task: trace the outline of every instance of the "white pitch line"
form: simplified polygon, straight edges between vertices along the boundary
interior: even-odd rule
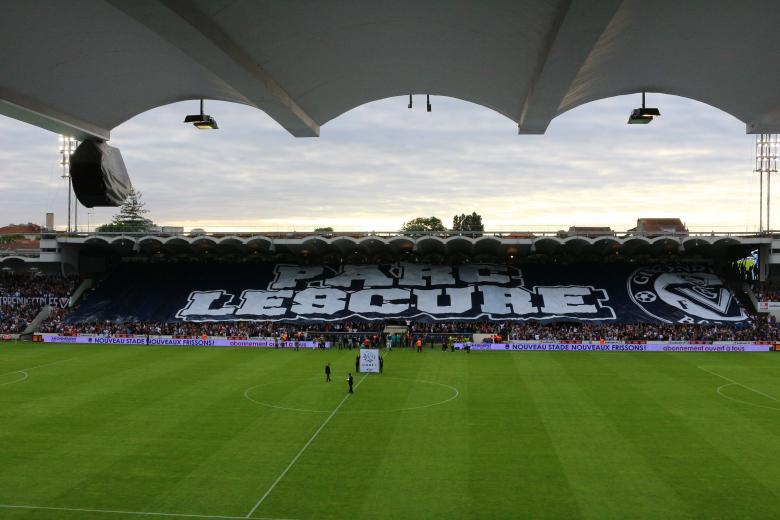
[[[130,511],[82,508],[58,507],[43,506],[13,505],[0,504],[0,509],[35,510],[41,510],[71,512],[96,513],[124,515],[182,518],[210,519],[223,520],[244,520],[245,517],[239,516],[215,515],[208,515],[177,513],[151,512]],[[255,520],[293,520],[291,519],[273,518],[263,517]]]
[[[20,382],[25,380],[29,378],[29,374],[27,372],[23,371],[19,371],[15,372],[8,373],[10,374],[20,373],[23,377],[20,378],[9,382],[1,383],[0,382],[0,386],[4,386]],[[4,374],[0,376],[1,377],[2,377],[9,374]]]
[[[765,409],[776,410],[774,411],[780,410],[780,408],[776,407],[762,405],[739,399],[730,396],[722,392],[722,389],[729,387],[734,385],[734,383],[727,383],[720,386],[716,388],[716,393],[722,397],[732,401],[751,406]]]
[[[769,399],[774,401],[780,403],[780,399],[778,399],[770,395],[746,385],[701,366],[698,366],[698,368],[707,372],[711,374],[719,377],[731,383],[742,387],[753,392],[768,398]]]
[[[40,368],[48,366],[65,362],[76,358],[72,357],[66,359],[39,365],[27,368],[11,371],[0,375],[0,377],[16,373],[25,372],[31,370]]]
[[[288,465],[244,518],[250,518],[288,472],[308,447],[316,438],[323,429],[336,414],[341,407],[352,394],[348,393],[330,414],[295,456]],[[355,389],[365,380],[368,374],[365,374],[361,380],[355,385]]]

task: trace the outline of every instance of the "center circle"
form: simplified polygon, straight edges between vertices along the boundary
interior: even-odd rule
[[[368,375],[365,379],[356,380],[355,393],[363,396],[367,394],[369,399],[360,400],[352,399],[344,402],[338,409],[346,394],[346,385],[340,385],[338,379],[326,384],[321,378],[313,378],[278,381],[259,384],[248,388],[244,392],[244,396],[247,400],[268,408],[307,413],[333,413],[335,408],[339,414],[381,413],[419,410],[442,405],[459,397],[459,389],[447,384],[424,380],[404,378],[382,375]],[[371,378],[382,385],[366,386]],[[404,406],[399,406],[402,398]]]

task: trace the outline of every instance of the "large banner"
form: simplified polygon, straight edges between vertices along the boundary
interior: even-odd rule
[[[514,351],[593,351],[616,352],[767,352],[773,349],[773,345],[769,343],[723,342],[677,342],[617,343],[583,342],[557,343],[553,342],[532,342],[492,343],[469,343],[471,350]],[[455,343],[455,349],[463,349],[466,343]]]
[[[127,265],[117,272],[81,306],[69,321],[266,321],[323,322],[381,320],[419,321],[524,320],[597,322],[712,323],[747,324],[747,318],[731,292],[707,267],[694,265],[656,265],[637,268],[627,264],[600,264],[569,266],[514,266],[490,264],[468,264],[456,266],[400,263],[384,265],[303,266],[299,265],[240,264],[232,266],[201,264],[139,266]]]
[[[67,308],[69,303],[69,297],[44,296],[32,297],[25,297],[6,294],[0,294],[0,305],[12,307],[31,305],[38,305],[40,306],[49,305],[56,308]]]
[[[506,343],[468,343],[472,350],[499,351],[574,351],[631,352],[765,352],[773,350],[774,344],[767,342],[725,341],[719,342],[654,341],[630,343],[622,342],[607,342],[603,343],[594,341],[569,342],[522,341]],[[207,338],[175,338],[168,336],[98,336],[91,335],[75,336],[63,336],[55,334],[44,333],[36,336],[34,340],[49,343],[67,343],[117,345],[184,346],[235,347],[319,348],[324,347],[317,342],[310,341],[286,342],[276,343],[272,340],[260,339],[232,339],[223,337]],[[359,366],[361,372],[379,372],[379,351],[374,349],[360,349]],[[463,349],[467,343],[454,343],[455,349]],[[325,342],[324,348],[330,348],[330,342]]]
[[[228,347],[254,347],[300,349],[330,348],[331,344],[329,341],[322,343],[315,341],[277,341],[270,339],[251,338],[247,339],[233,339],[224,337],[190,338],[180,338],[168,336],[110,336],[88,335],[70,336],[45,333],[39,335],[44,343],[108,344],[121,345],[179,346],[205,346]]]

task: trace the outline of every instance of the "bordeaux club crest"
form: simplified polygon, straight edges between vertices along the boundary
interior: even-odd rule
[[[708,323],[745,321],[747,318],[733,294],[723,283],[721,279],[702,266],[667,266],[659,265],[638,269],[629,277],[628,284],[629,296],[635,304],[648,314],[664,322],[671,323]]]

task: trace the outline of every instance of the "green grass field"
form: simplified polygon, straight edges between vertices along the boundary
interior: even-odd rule
[[[780,518],[780,354],[505,352],[457,353],[394,351],[386,357],[384,375],[356,376],[356,392],[347,398],[345,376],[354,367],[355,351],[280,351],[257,349],[91,346],[0,343],[0,519],[263,518],[284,519],[633,518]],[[334,381],[324,383],[324,362],[332,362]]]

